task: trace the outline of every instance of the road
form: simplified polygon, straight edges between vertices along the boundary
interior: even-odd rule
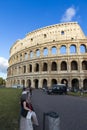
[[[43,113],[46,112],[44,113],[51,111],[57,112],[59,114],[60,120],[60,130],[87,130],[87,98],[73,96],[65,95],[47,95],[47,93],[42,91],[43,90],[38,89],[37,90],[33,90],[32,98],[31,100],[38,118],[39,122],[39,127],[35,128],[35,130],[43,130]]]

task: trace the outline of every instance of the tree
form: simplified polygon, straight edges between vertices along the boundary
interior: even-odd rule
[[[0,86],[5,86],[6,84],[5,78],[4,80],[1,76],[0,78]]]

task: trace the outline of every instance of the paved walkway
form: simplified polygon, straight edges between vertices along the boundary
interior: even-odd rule
[[[25,120],[27,119],[22,117],[20,119],[20,130],[33,130],[33,128],[31,120],[27,120],[29,119]]]
[[[40,126],[34,129],[35,130],[43,130],[43,113],[46,112],[50,111],[54,111],[58,113],[59,113],[60,119],[60,130],[87,130],[87,98],[77,97],[65,95],[48,95],[44,92],[41,90],[33,90],[32,101],[33,105],[39,121]]]

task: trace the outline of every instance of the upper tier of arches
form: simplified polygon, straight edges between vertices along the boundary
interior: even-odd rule
[[[17,40],[13,45],[10,50],[10,56],[14,55],[16,53],[19,51],[20,51],[26,48],[32,47],[34,46],[43,44],[49,42],[56,41],[67,40],[71,40],[84,39],[86,38],[82,30],[78,24],[77,22],[67,22],[69,23],[65,23],[57,24],[49,26],[39,29],[36,30],[29,33],[25,36],[25,38]]]
[[[66,44],[58,45],[56,44],[48,46],[43,46],[45,47],[41,46],[43,47],[37,46],[36,48],[32,48],[26,49],[24,51],[16,53],[16,54],[12,56],[9,60],[9,64],[10,66],[16,63],[23,61],[36,59],[40,58],[59,56],[79,55],[81,54],[82,55],[87,54],[87,43],[78,43],[80,44],[76,43],[72,43],[70,44]]]

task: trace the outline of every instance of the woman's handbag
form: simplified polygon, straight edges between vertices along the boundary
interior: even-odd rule
[[[29,119],[31,119],[32,115],[32,112],[28,111],[26,118]]]
[[[36,114],[34,111],[28,111],[26,118],[29,119],[31,119],[32,123],[36,125],[37,127],[39,125]]]

